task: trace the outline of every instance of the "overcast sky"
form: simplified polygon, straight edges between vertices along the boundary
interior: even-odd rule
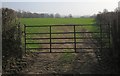
[[[81,15],[79,16],[86,15],[90,15],[98,13],[99,11],[103,11],[104,8],[105,10],[105,8],[109,10],[110,11],[114,11],[115,8],[118,7],[118,1],[120,0],[20,0],[22,1],[18,0],[20,1],[10,0],[3,0],[2,2],[2,6],[4,7],[8,7],[13,9],[16,10],[21,10],[34,12],[41,13],[58,13],[62,15],[66,15],[70,14],[75,15]]]

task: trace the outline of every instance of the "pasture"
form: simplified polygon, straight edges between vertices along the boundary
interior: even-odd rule
[[[22,24],[31,25],[46,25],[59,24],[93,24],[94,23],[94,19],[92,18],[21,18],[20,21]]]
[[[58,24],[62,25],[63,23],[63,25],[67,24],[67,25],[71,24],[69,25],[74,24],[83,24],[87,25],[88,24],[92,24],[94,23],[94,19],[92,18],[21,18],[20,21],[21,23],[26,25],[29,26],[39,26],[54,25],[52,26],[56,25],[60,25]],[[49,33],[50,31],[49,27],[28,27],[30,28],[26,28],[26,33]],[[74,32],[74,30],[73,28],[75,27],[71,26],[72,27],[66,26],[61,27],[57,26],[59,27],[52,27],[51,32],[51,33],[64,32]],[[76,32],[85,32],[86,29],[92,32],[93,31],[94,31],[96,27],[94,26],[78,26],[75,28],[76,30]],[[72,33],[70,34],[54,34],[50,35],[52,36],[52,38],[74,38],[74,33],[72,35]],[[48,34],[29,34],[25,36],[27,36],[27,38],[48,38],[51,36]],[[51,46],[48,44],[27,44],[27,46],[25,47],[30,48],[28,47],[35,48],[48,48]],[[49,39],[44,39],[46,40],[26,40],[27,43],[42,43],[44,42],[49,43],[50,41]],[[65,47],[67,48],[72,47],[73,49],[74,45],[73,44],[69,45],[67,44],[63,46],[64,45],[58,44],[53,44],[53,46],[52,44],[53,48],[59,47],[62,48],[66,48]],[[65,40],[59,39],[54,39],[51,41],[53,42],[74,42],[74,39],[63,39]],[[78,34],[76,34],[76,37],[82,37],[82,35]],[[82,41],[82,39],[76,39],[76,42],[78,42]],[[79,46],[78,44],[77,47]],[[31,50],[34,51],[36,50]],[[67,49],[63,49],[65,50]],[[48,49],[47,51],[49,51]],[[45,52],[45,49],[44,50]]]
[[[47,73],[51,73],[55,72],[59,73],[70,72],[78,72],[76,71],[83,73],[89,73],[91,68],[90,67],[94,68],[92,67],[94,66],[90,64],[97,64],[96,57],[95,52],[94,54],[94,49],[78,49],[81,48],[96,48],[93,43],[91,45],[91,40],[85,38],[93,36],[89,33],[76,33],[76,43],[78,42],[82,42],[84,43],[76,44],[77,51],[86,52],[88,53],[57,53],[38,54],[38,56],[35,62],[37,62],[32,66],[36,66],[33,68],[28,68],[28,70],[35,69],[34,71],[36,71],[41,70],[41,71],[43,74],[46,73],[46,69],[45,71],[44,68],[48,67]],[[65,43],[65,44],[52,44],[51,47],[52,48],[68,48],[68,49],[56,49],[52,49],[52,52],[75,52],[75,48],[74,50],[75,45],[74,42],[75,38],[74,30],[74,26],[71,26],[69,25],[76,24],[84,24],[85,26],[76,26],[75,29],[76,32],[94,32],[99,31],[98,28],[99,30],[98,26],[92,25],[93,23],[94,25],[94,19],[90,18],[21,18],[20,20],[21,24],[25,24],[27,26],[39,26],[60,25],[58,24],[62,25],[62,24],[66,25],[66,24],[70,26],[63,26],[52,27],[51,29],[51,33],[59,33],[68,32],[72,32],[74,33],[64,34],[51,34],[51,38],[57,38],[55,39],[51,39],[51,43]],[[27,48],[50,48],[50,44],[50,39],[41,39],[33,40],[30,38],[50,38],[50,27],[30,27],[26,28],[26,33],[49,33],[47,34],[26,34],[26,38],[28,38],[28,40],[26,40],[26,43],[49,43],[49,44],[27,44],[26,47]],[[48,52],[51,50],[49,49],[43,49],[37,50],[33,49],[35,50],[27,50],[33,53],[44,52]],[[42,63],[38,62],[42,59],[46,59],[45,60],[47,61],[44,63],[44,60],[43,61]],[[72,39],[58,39],[60,38],[74,38]],[[101,36],[98,33],[96,34],[93,35]],[[51,66],[43,64],[49,63]],[[70,43],[71,42],[74,44],[67,44],[66,43]],[[37,68],[38,65],[43,67],[41,67]],[[86,26],[87,25],[88,25],[89,24],[93,26]],[[24,42],[24,37],[23,39],[23,44]],[[92,51],[92,53],[90,53],[88,52]],[[70,48],[72,48],[74,49],[69,49]],[[33,73],[33,70],[32,71]]]

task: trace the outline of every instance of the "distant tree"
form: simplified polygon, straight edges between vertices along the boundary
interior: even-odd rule
[[[96,14],[92,14],[94,15],[90,16],[90,18],[96,18],[97,15]]]
[[[22,17],[22,11],[20,10],[18,11],[16,11],[17,16],[18,18]]]
[[[30,18],[38,18],[39,17],[37,13],[29,13],[30,15],[29,14]]]
[[[61,17],[59,13],[56,13],[55,16],[55,18],[60,18]]]
[[[49,14],[45,13],[44,16],[44,18],[49,18],[50,17]]]
[[[67,18],[67,16],[64,16],[64,18]]]
[[[108,11],[109,10],[105,9],[104,8],[103,13],[108,13]]]
[[[40,16],[42,18],[44,18],[44,13],[41,13]]]
[[[28,11],[27,12],[25,11],[18,10],[20,11],[16,11],[17,17],[20,18],[55,18],[53,17],[57,18],[61,18],[61,15],[58,13],[57,12],[54,16],[54,14],[42,13],[32,13]],[[70,17],[72,17],[71,13],[69,16]]]
[[[50,14],[50,18],[54,18],[54,15],[52,14]]]
[[[120,12],[120,7],[117,7],[117,9],[116,7],[114,11],[116,12]]]
[[[68,17],[71,18],[72,18],[72,14],[69,14]]]

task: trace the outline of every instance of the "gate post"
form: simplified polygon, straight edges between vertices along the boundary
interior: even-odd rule
[[[102,24],[100,22],[100,46],[99,44],[100,48],[97,56],[98,60],[100,66],[101,64],[101,55],[103,50],[102,47],[103,46],[102,43]]]
[[[24,53],[26,53],[26,25],[24,23]]]
[[[50,54],[51,52],[51,25],[50,27]]]
[[[74,26],[74,44],[75,54],[76,52],[76,33],[75,24]]]
[[[18,32],[17,33],[18,35],[17,36],[19,37],[17,37],[19,48],[19,52],[20,50],[19,54],[20,52],[20,58],[22,58],[23,54],[21,41],[21,37],[22,33],[21,30],[20,21],[17,26],[18,31],[17,29]]]

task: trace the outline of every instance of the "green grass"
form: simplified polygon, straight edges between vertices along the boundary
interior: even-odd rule
[[[91,24],[95,21],[94,20],[93,18],[21,18],[20,21],[22,24],[31,25],[43,25],[56,24]]]
[[[85,25],[89,24],[93,24],[95,20],[92,18],[21,18],[20,20],[21,24],[26,24],[24,25],[30,26],[39,25],[37,26],[46,25],[50,25],[55,24],[53,25],[58,24],[87,24]],[[39,27],[36,27],[32,28],[34,27],[30,27],[25,30],[30,33],[30,32],[33,33],[39,33],[44,32],[49,33],[49,29],[50,31],[49,27],[45,28],[47,27],[41,27],[37,28]],[[52,32],[66,32],[64,31],[70,32],[71,30],[71,32],[75,31],[73,29],[73,27],[69,27],[66,26],[62,27],[58,27],[60,28],[52,27]],[[83,27],[80,26],[76,27],[76,31],[80,32],[79,31],[83,28],[86,28],[90,30],[94,30],[94,29],[93,25],[92,27],[87,26]],[[27,37],[32,38],[39,37],[37,38],[42,37],[49,37],[49,35],[27,35]],[[39,48],[43,47],[41,45],[37,45],[33,44],[34,45],[27,45],[27,47]],[[27,40],[28,44],[30,42],[36,43],[39,42],[43,42],[45,41],[35,40]],[[61,37],[61,35],[55,34],[57,35],[52,35],[52,37]],[[69,37],[73,37],[74,36],[73,34],[69,35],[71,34],[65,36]],[[80,37],[80,34],[76,34],[77,37]],[[49,42],[49,40],[46,40],[46,42]],[[57,42],[55,41],[51,40],[53,41],[51,42]],[[81,39],[77,40],[79,42],[80,40]]]
[[[40,26],[41,25],[50,25],[55,24],[53,25],[58,24],[93,24],[95,20],[92,18],[21,18],[20,20],[21,24],[25,24],[25,25],[29,26],[33,25],[31,26],[38,25]],[[50,31],[49,27],[45,28],[47,27],[41,27],[37,28],[39,27],[35,28],[37,27],[32,28],[34,27],[30,27],[25,30],[28,32],[32,32],[33,33],[40,32],[44,32],[49,33],[49,29]],[[52,27],[52,32],[62,32],[64,31],[57,29],[59,28]],[[70,29],[68,30],[73,31],[73,27],[69,27],[69,28],[66,26],[64,26],[64,29]],[[76,30],[78,30],[82,29],[82,27],[76,27]]]
[[[92,18],[21,18],[20,21],[22,24],[27,24],[25,25],[30,26],[39,25],[37,26],[46,25],[50,25],[55,24],[53,25],[58,24],[87,24],[85,25],[90,24],[94,24],[95,20]],[[87,31],[94,32],[99,32],[100,30],[98,26],[92,25],[94,26],[78,26],[76,27],[76,31],[79,32],[84,29],[87,29]],[[62,59],[62,62],[70,62],[75,59],[76,55],[75,57],[75,54],[68,53],[64,53],[60,58],[61,61]],[[36,27],[32,28],[34,27],[30,28],[27,28],[26,30],[27,32],[36,33],[44,32],[49,33],[49,29],[50,31],[49,27],[47,28],[41,27],[43,28],[37,28],[39,27],[35,28]],[[67,32],[65,31],[69,32],[71,31],[71,32],[75,31],[73,29],[73,27],[64,26],[64,27],[57,28],[53,27],[52,28],[52,32]],[[29,47],[34,48],[42,48],[43,45],[34,44],[32,45],[27,45],[28,49]],[[37,38],[42,37],[50,37],[46,35],[28,35],[26,36],[31,38],[34,37],[39,37]],[[40,42],[44,42],[44,41],[36,40],[27,40],[27,42],[34,42],[32,43]],[[100,37],[100,34],[93,34],[94,39],[95,38]],[[55,34],[57,35],[52,35],[52,37],[59,37],[57,38],[62,37],[58,34]],[[76,37],[82,37],[82,35],[80,34],[76,34]],[[52,40],[52,42],[60,42],[60,40]],[[73,34],[69,35],[69,36],[68,35],[64,37],[72,37],[71,36],[73,37]],[[82,39],[78,39],[75,41],[79,42],[83,40]],[[31,50],[31,52],[40,52],[36,50],[35,50]],[[69,52],[73,50],[65,50],[63,51],[67,51]],[[43,51],[46,52],[46,51],[49,52],[47,50],[42,50],[43,53]],[[46,40],[45,42],[49,42],[49,40]],[[69,40],[71,42],[75,40]]]
[[[21,18],[20,21],[22,24],[25,24],[29,26],[40,25],[38,26],[45,25],[50,25],[55,24],[53,25],[58,24],[94,24],[94,19],[92,18]],[[60,58],[61,61],[62,59],[62,62],[72,62],[70,61],[74,60],[75,56],[75,54],[68,53],[64,53]],[[52,27],[52,32],[66,32],[64,31],[71,32],[69,31],[73,32],[73,30],[74,32],[73,27],[69,27],[66,26],[58,28]],[[35,32],[33,33],[38,32],[44,32],[48,33],[50,29],[49,30],[49,26],[48,28],[41,27],[43,28],[35,28],[31,27],[33,28],[27,28],[27,30],[26,28],[27,32],[33,32],[31,33]],[[83,26],[85,27],[78,26],[77,28],[76,26],[76,31],[78,31],[78,32],[82,30],[84,28],[90,31],[95,31],[97,30],[95,26]],[[31,37],[29,38],[36,37],[50,37],[46,35],[27,35],[27,37]],[[37,45],[33,44],[34,45],[27,45],[27,47],[39,48],[43,48],[42,47],[41,45]],[[27,42],[35,42],[33,43],[38,42],[42,42],[44,41],[36,40],[31,41],[33,40],[27,40]],[[56,35],[52,35],[52,37],[61,37],[61,35],[57,35],[59,34]],[[73,37],[73,34],[72,34],[68,36],[67,34],[67,37]],[[52,40],[52,42],[57,42],[60,40]],[[40,51],[34,50],[30,50],[33,52],[38,52]],[[77,37],[81,37],[81,36],[80,34],[76,34]],[[81,40],[82,39],[77,39],[76,41],[80,42]],[[70,52],[72,50],[63,50],[66,51]],[[46,40],[46,42],[49,42],[49,40]],[[73,40],[68,40],[71,41],[75,41]],[[46,51],[45,49],[44,51]]]

